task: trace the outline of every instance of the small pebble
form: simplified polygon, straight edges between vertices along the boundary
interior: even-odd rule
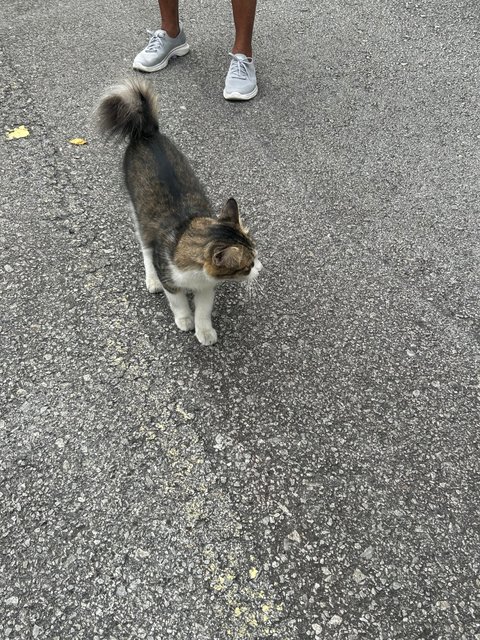
[[[357,568],[354,572],[353,575],[354,580],[358,583],[362,583],[366,578],[367,577],[362,571]]]
[[[370,546],[366,548],[361,555],[361,557],[367,559],[371,559],[373,555],[373,548],[374,547]]]
[[[301,543],[301,538],[299,534],[296,530],[294,530],[288,535],[288,539],[292,541],[297,543]]]
[[[334,615],[333,615],[329,622],[328,621],[329,626],[334,627],[340,626],[342,623],[342,617],[336,614]]]

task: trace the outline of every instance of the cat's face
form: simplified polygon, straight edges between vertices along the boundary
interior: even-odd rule
[[[231,197],[219,217],[219,222],[211,227],[209,231],[212,239],[204,269],[209,276],[218,280],[251,281],[257,277],[262,266],[257,257],[257,253],[253,239],[241,222],[236,201]]]
[[[230,246],[225,248],[218,247],[213,253],[211,259],[206,262],[205,269],[210,276],[219,279],[226,280],[247,281],[255,279],[263,267],[258,259],[254,250],[249,250],[242,246]]]

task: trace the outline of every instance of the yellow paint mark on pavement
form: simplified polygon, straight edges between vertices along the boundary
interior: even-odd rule
[[[254,567],[251,567],[249,571],[249,575],[250,579],[255,580],[258,574],[258,570]]]
[[[29,130],[24,125],[20,125],[20,126],[11,130],[6,134],[6,138],[9,140],[24,138],[29,136],[30,134]]]

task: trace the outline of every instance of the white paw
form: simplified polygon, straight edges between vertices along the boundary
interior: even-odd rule
[[[217,335],[216,330],[210,327],[208,328],[197,328],[195,334],[197,338],[201,344],[207,346],[215,344],[217,341]]]
[[[146,287],[149,293],[157,293],[163,290],[162,284],[158,278],[158,277],[154,276],[150,276],[146,278]]]
[[[193,316],[184,316],[186,317],[181,317],[175,318],[175,322],[178,328],[183,331],[190,331],[194,329],[194,321]]]

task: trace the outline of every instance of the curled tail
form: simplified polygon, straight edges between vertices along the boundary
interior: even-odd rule
[[[158,130],[157,107],[157,99],[149,84],[143,80],[129,79],[109,90],[100,101],[97,111],[99,129],[110,137],[117,136],[130,139],[139,139],[151,136]]]

